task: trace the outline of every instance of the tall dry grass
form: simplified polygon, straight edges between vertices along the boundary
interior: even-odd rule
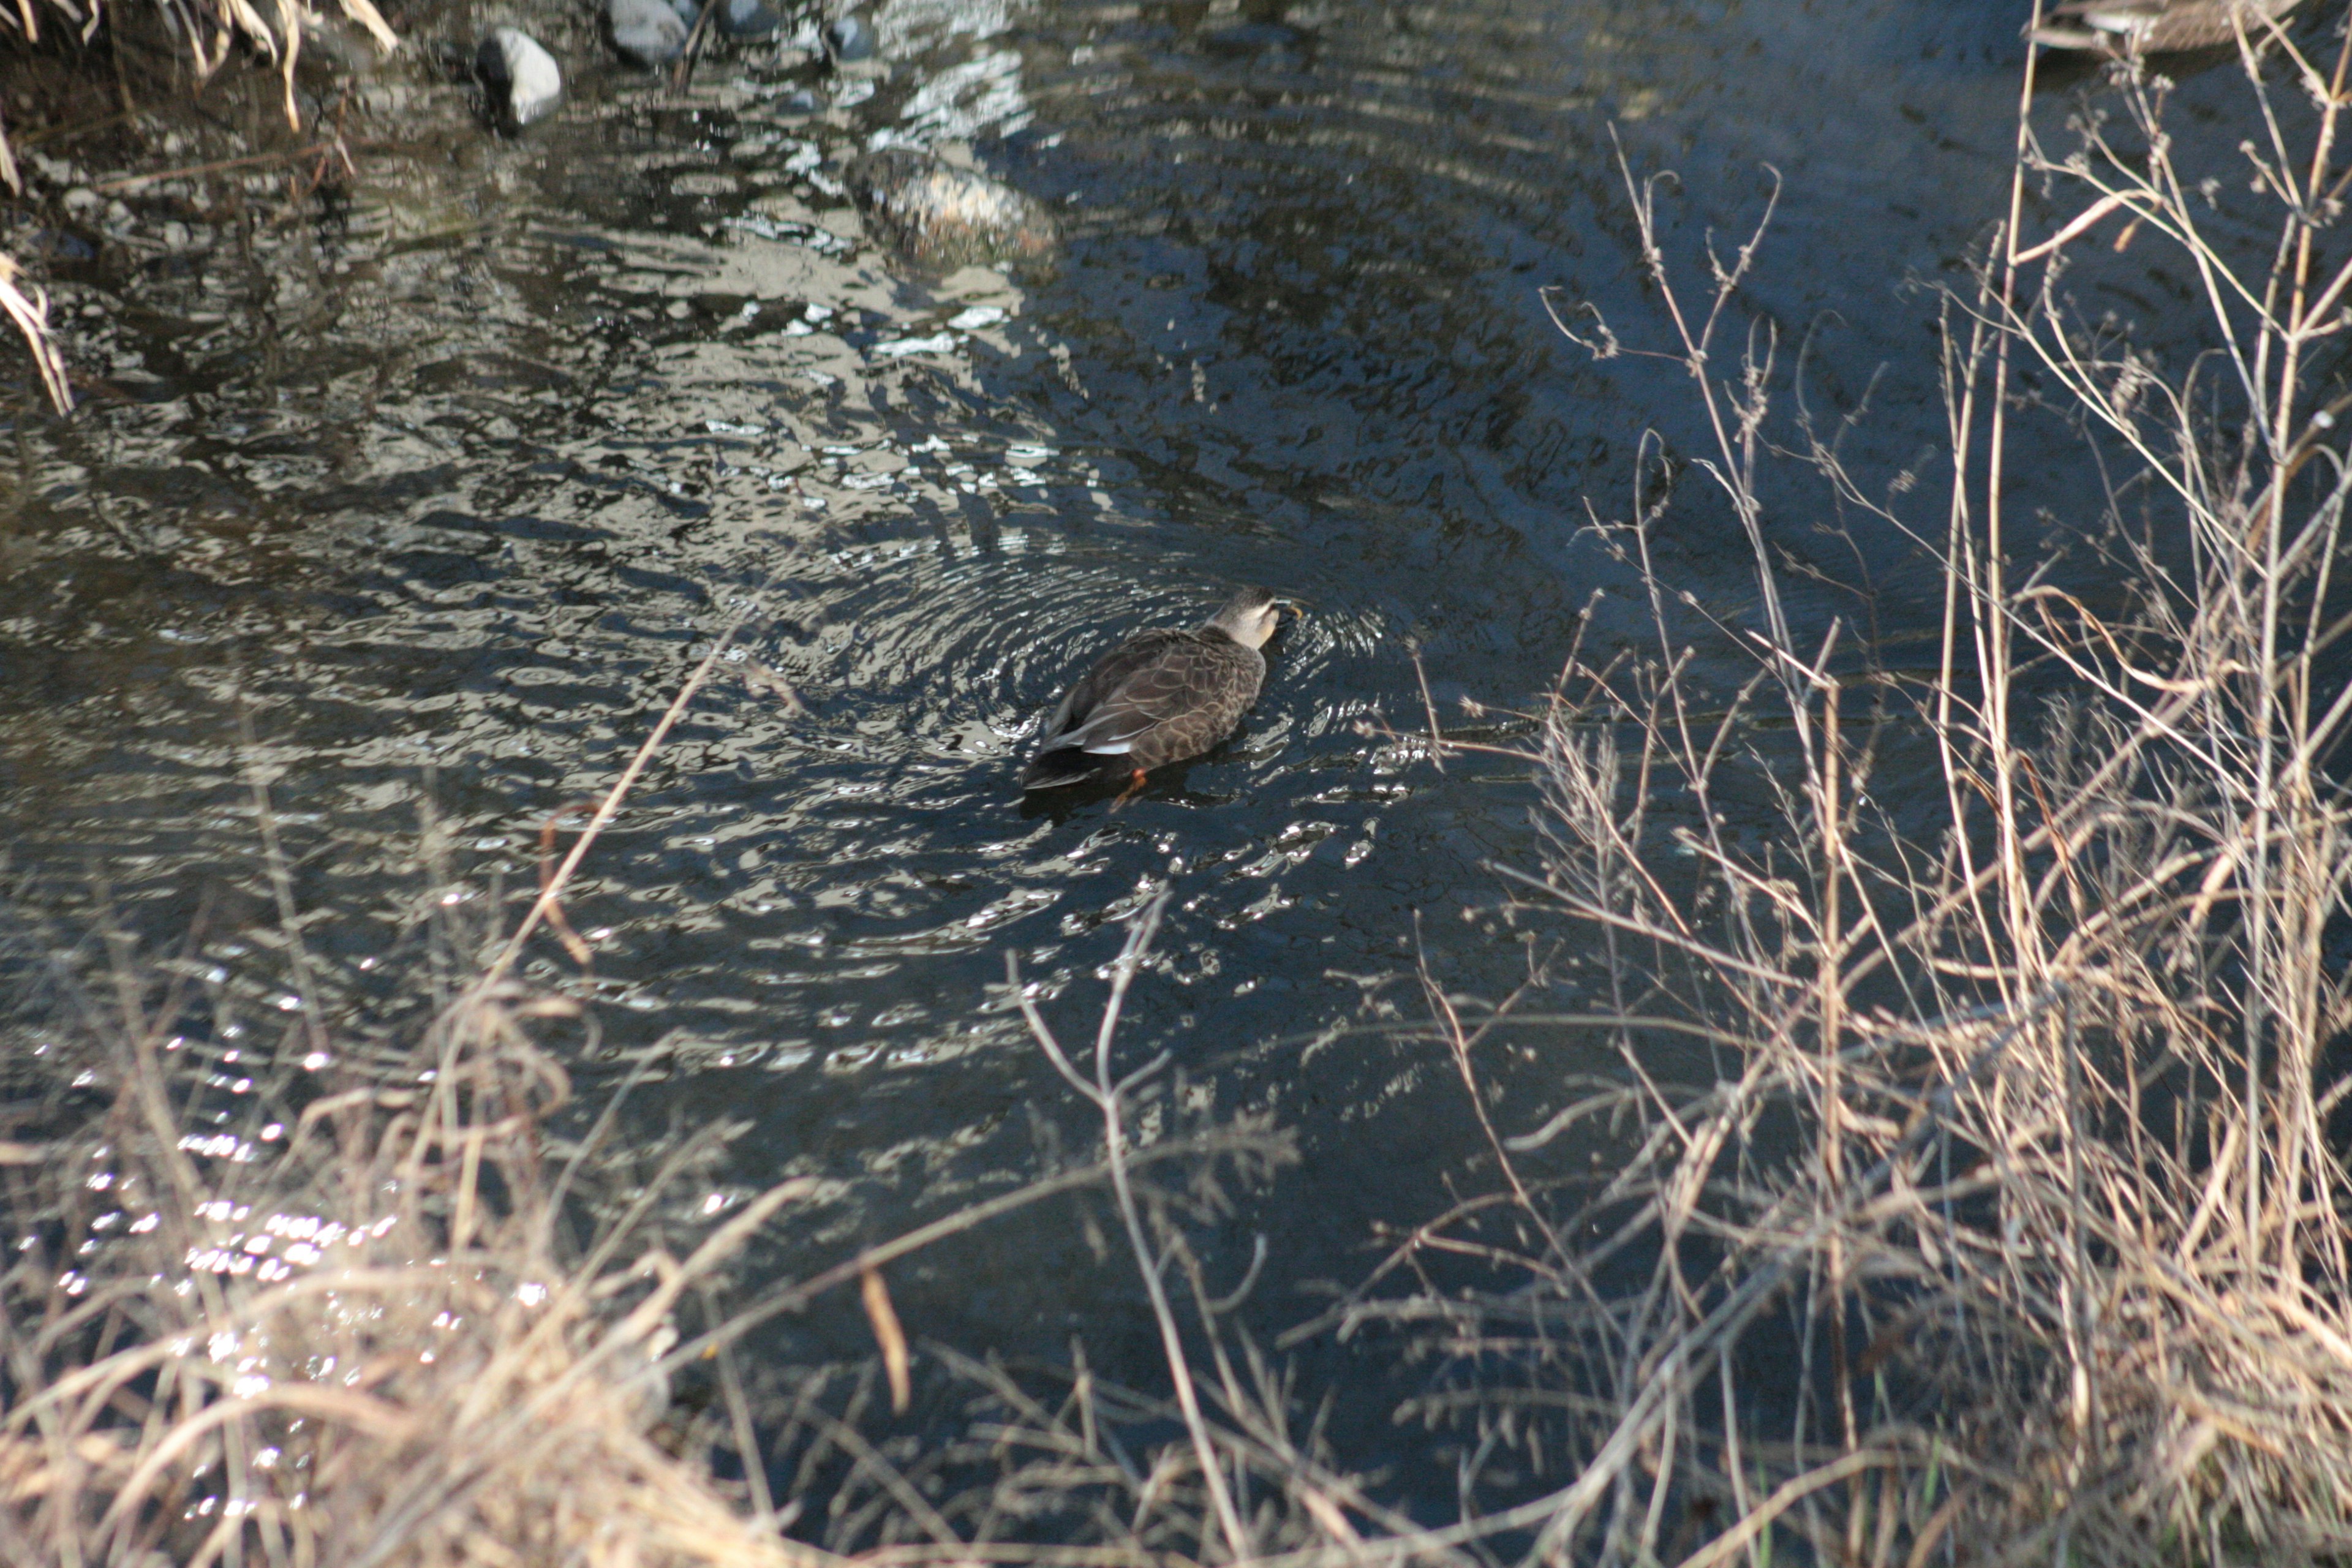
[[[676,1310],[747,1238],[811,1184],[788,1181],[732,1209],[679,1258],[645,1216],[681,1173],[675,1160],[621,1216],[582,1243],[572,1195],[606,1126],[560,1157],[550,1127],[569,1095],[568,1073],[534,1034],[581,1014],[576,1003],[488,973],[443,987],[430,970],[431,1023],[402,1054],[343,1035],[310,1002],[286,1016],[280,1037],[224,1047],[203,966],[180,954],[144,959],[123,934],[101,931],[97,964],[47,960],[52,1003],[18,1032],[73,1076],[74,1090],[10,1107],[16,1137],[0,1150],[8,1246],[0,1293],[0,1560],[12,1564],[804,1564],[829,1555],[793,1544],[721,1490],[704,1454],[661,1436]],[[439,954],[461,961],[484,942],[437,894],[456,883],[441,865],[422,901]],[[302,998],[313,996],[295,910],[275,932]],[[273,838],[264,829],[282,903],[291,900]],[[40,932],[32,945],[67,955],[74,947]]]
[[[1470,1253],[1495,1259],[1506,1283],[1460,1299],[1367,1289],[1339,1321],[1445,1324],[1445,1342],[1475,1348],[1425,1413],[1465,1427],[1477,1460],[1557,1482],[1482,1524],[1525,1530],[1527,1563],[2327,1563],[2352,1552],[2352,1265],[2346,1247],[2351,861],[2343,742],[2352,710],[2343,517],[2352,475],[2334,357],[2352,282],[2342,240],[2352,38],[2315,61],[2274,27],[2245,43],[2241,160],[2229,180],[2167,113],[2172,84],[2140,63],[2116,66],[2058,153],[2032,132],[2029,75],[2010,214],[1972,291],[1948,295],[1943,338],[1953,478],[1938,526],[1907,518],[1898,487],[1865,488],[1811,421],[1775,425],[1776,341],[1740,304],[1765,229],[1708,262],[1696,298],[1661,245],[1654,182],[1625,181],[1666,331],[1711,436],[1694,465],[1751,546],[1754,621],[1715,625],[1651,565],[1671,489],[1646,461],[1633,515],[1602,530],[1650,588],[1648,652],[1570,664],[1539,731],[1550,852],[1517,882],[1522,906],[1582,924],[1604,952],[1585,1029],[1622,1060],[1536,1127],[1491,1106],[1498,1185],[1432,1222],[1385,1267]],[[1910,533],[1943,560],[1947,604],[1937,677],[1917,682],[1878,671],[1851,625],[1798,642],[1759,484],[1765,464],[1809,463],[1843,513]],[[2011,469],[2028,373],[2115,479],[2089,583],[2012,522],[2032,478]],[[2210,322],[2205,353],[2168,365],[2074,293],[2113,250],[2162,248]],[[1433,1008],[1475,1096],[1481,1045],[1529,1021],[1464,1013],[1435,989]],[[1698,638],[1750,651],[1754,676],[1736,693],[1702,692],[1692,674]],[[1589,1181],[1528,1175],[1571,1129],[1618,1152]],[[1563,309],[1561,328],[1604,357],[1640,335]],[[1922,761],[1943,787],[1930,823],[1911,797]],[[2030,191],[2058,210],[2046,239],[2023,232]],[[1742,833],[1757,802],[1777,803],[1782,832]]]

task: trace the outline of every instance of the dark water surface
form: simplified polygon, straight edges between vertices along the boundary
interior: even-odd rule
[[[1202,1237],[1221,1279],[1273,1238],[1251,1321],[1276,1331],[1364,1272],[1375,1224],[1412,1224],[1492,1179],[1457,1076],[1429,1043],[1318,1032],[1422,1011],[1412,944],[1452,989],[1496,999],[1560,933],[1508,927],[1490,861],[1535,863],[1534,789],[1509,761],[1430,762],[1377,727],[1421,722],[1413,647],[1454,726],[1465,694],[1511,709],[1539,701],[1579,632],[1601,658],[1645,637],[1641,599],[1586,523],[1624,515],[1643,431],[1695,455],[1705,433],[1679,369],[1655,359],[1596,363],[1550,325],[1538,290],[1596,303],[1628,344],[1664,345],[1616,163],[1680,173],[1661,207],[1696,299],[1699,246],[1743,239],[1780,179],[1778,216],[1744,307],[1773,323],[1822,417],[1870,402],[1844,450],[1874,489],[1909,468],[1933,490],[1944,423],[1923,280],[1951,279],[2007,200],[2020,6],[1992,0],[1173,4],[924,4],[883,11],[886,73],[827,79],[790,49],[719,61],[688,109],[580,46],[572,109],[520,143],[481,138],[450,89],[419,97],[427,153],[372,160],[347,200],[203,258],[54,266],[114,388],[67,425],[25,424],[0,595],[0,796],[27,898],[63,910],[110,900],[151,943],[168,943],[214,899],[212,953],[238,1007],[218,1047],[291,1005],[268,914],[247,767],[268,770],[328,1004],[391,1009],[433,903],[521,898],[549,814],[604,787],[714,637],[749,599],[767,606],[591,858],[567,906],[598,950],[589,979],[542,942],[532,972],[599,999],[600,1037],[573,1057],[590,1106],[649,1047],[667,1052],[624,1121],[649,1150],[719,1119],[748,1127],[695,1202],[805,1171],[830,1184],[761,1254],[759,1269],[797,1273],[1034,1169],[1043,1145],[1091,1136],[1003,993],[1009,953],[1069,1034],[1089,1026],[1126,916],[1163,888],[1174,900],[1123,1037],[1134,1058],[1171,1051],[1196,1114],[1263,1109],[1297,1132],[1304,1160]],[[1139,624],[1192,621],[1252,581],[1305,601],[1243,734],[1114,815],[1101,799],[1024,808],[1011,784],[1026,733],[1076,667]],[[1056,1358],[1079,1331],[1117,1376],[1156,1381],[1130,1268],[1092,1252],[1070,1205],[1045,1205],[905,1269],[898,1307],[919,1338]],[[1050,275],[918,277],[866,244],[829,166],[889,142],[960,144],[1061,216],[1066,255]],[[1843,536],[1818,485],[1774,479],[1775,531],[1801,627],[1853,616],[1885,664],[1926,662],[1941,604],[1932,563],[1890,530]],[[1755,578],[1731,517],[1695,483],[1659,539],[1663,573],[1734,623],[1751,614]],[[1496,1053],[1507,1132],[1539,1124],[1599,1056],[1570,1034]],[[1359,1384],[1346,1457],[1412,1467],[1381,1414],[1407,1384]],[[866,1354],[858,1321],[819,1315],[761,1342],[778,1358]],[[418,857],[427,806],[448,834],[457,884],[435,883]],[[793,112],[799,87],[835,95],[826,112]]]

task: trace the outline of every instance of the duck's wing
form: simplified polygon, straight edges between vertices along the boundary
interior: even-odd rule
[[[1070,689],[1039,731],[1039,750],[1054,750],[1083,744],[1076,737],[1092,731],[1090,727],[1111,709],[1120,692],[1140,673],[1148,669],[1171,645],[1185,640],[1190,634],[1165,629],[1140,631],[1107,655]]]
[[[1179,633],[1128,669],[1114,689],[1104,692],[1091,713],[1055,743],[1095,755],[1123,758],[1134,768],[1146,770],[1204,752],[1228,734],[1257,693],[1265,668],[1262,656],[1221,636]]]

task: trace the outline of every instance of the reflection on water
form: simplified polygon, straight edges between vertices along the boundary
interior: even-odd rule
[[[1234,1218],[1232,1258],[1261,1229],[1286,1238],[1251,1309],[1275,1327],[1300,1319],[1309,1282],[1355,1278],[1370,1225],[1422,1217],[1483,1158],[1455,1079],[1421,1045],[1317,1032],[1418,1010],[1413,943],[1450,986],[1493,998],[1528,972],[1489,864],[1533,859],[1532,793],[1508,763],[1433,767],[1385,727],[1422,724],[1416,648],[1436,701],[1537,702],[1579,631],[1603,652],[1647,635],[1625,571],[1587,525],[1622,513],[1643,431],[1695,452],[1700,430],[1679,366],[1649,358],[1595,363],[1551,329],[1538,289],[1596,303],[1630,343],[1664,341],[1632,241],[1611,127],[1633,169],[1683,172],[1671,241],[1694,256],[1711,227],[1743,236],[1780,175],[1780,216],[1750,297],[1830,418],[1872,398],[1844,448],[1859,472],[1918,465],[1943,431],[1915,278],[1953,268],[2006,188],[2015,43],[2009,6],[1900,0],[1810,9],[1698,3],[921,4],[882,8],[883,69],[824,79],[791,47],[722,61],[684,107],[616,68],[586,69],[572,110],[519,143],[481,139],[451,92],[417,99],[416,153],[373,160],[349,197],[161,264],[134,254],[52,263],[102,395],[70,425],[27,424],[0,587],[0,786],[35,900],[80,906],[96,887],[152,942],[174,938],[213,898],[224,1047],[285,997],[247,771],[267,774],[329,1002],[386,1011],[425,908],[527,889],[543,820],[605,785],[722,625],[754,605],[743,647],[661,753],[568,900],[595,963],[578,977],[549,943],[536,972],[605,1004],[584,1084],[656,1047],[667,1062],[631,1115],[648,1148],[716,1118],[738,1121],[740,1184],[801,1170],[832,1184],[769,1260],[785,1270],[1025,1169],[1046,1126],[1086,1136],[1004,990],[1008,954],[1059,1025],[1084,1025],[1125,913],[1172,889],[1165,933],[1129,1013],[1134,1050],[1171,1049],[1202,1106],[1265,1108],[1300,1131],[1307,1163]],[[1102,800],[1023,809],[1013,779],[1027,732],[1072,672],[1140,624],[1192,624],[1242,582],[1302,600],[1243,732],[1113,815]],[[837,171],[858,150],[952,142],[1057,212],[1066,253],[1051,270],[916,275],[865,243]],[[947,1342],[1062,1353],[1069,1329],[1125,1321],[1131,1288],[1055,1215],[1019,1220],[900,1285],[900,1311]],[[1933,625],[1935,585],[1906,541],[1833,528],[1818,489],[1788,480],[1780,516],[1796,613],[1817,627],[1863,601],[1890,650]],[[1735,620],[1754,593],[1743,545],[1696,487],[1659,543],[1665,575]],[[1564,1039],[1496,1064],[1530,1125],[1552,1110],[1580,1046]],[[425,823],[455,847],[456,885],[434,882],[417,851]]]

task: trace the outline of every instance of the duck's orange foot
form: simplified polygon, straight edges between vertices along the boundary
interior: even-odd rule
[[[1114,801],[1110,809],[1115,812],[1122,807],[1139,794],[1147,781],[1148,773],[1144,769],[1137,769],[1132,772],[1130,783],[1122,794]]]

